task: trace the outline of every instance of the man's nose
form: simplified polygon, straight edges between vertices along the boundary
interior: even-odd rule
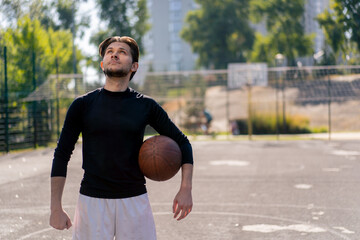
[[[112,58],[113,58],[117,59],[118,57],[118,53],[116,52],[112,54],[111,57]]]

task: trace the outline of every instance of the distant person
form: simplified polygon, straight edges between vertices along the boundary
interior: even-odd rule
[[[205,118],[205,123],[201,126],[203,131],[204,131],[205,134],[209,134],[209,130],[210,126],[211,123],[213,118],[212,117],[212,116],[208,110],[206,109],[204,109],[203,112],[203,114]]]
[[[60,230],[71,228],[72,223],[67,213],[62,209],[62,197],[67,171],[67,165],[80,133],[82,133],[83,145],[83,161],[82,166],[84,173],[80,188],[80,193],[74,219],[73,240],[131,240],[152,240],[156,239],[156,230],[145,184],[145,179],[139,168],[138,159],[139,150],[143,142],[145,127],[149,124],[160,134],[170,137],[179,144],[182,154],[182,177],[179,190],[173,201],[173,208],[174,218],[180,220],[186,217],[192,210],[192,186],[193,158],[191,145],[187,138],[170,119],[162,107],[151,98],[143,95],[129,87],[129,83],[138,68],[139,49],[135,40],[127,36],[108,38],[99,45],[99,52],[102,58],[101,66],[106,78],[105,86],[95,90],[75,99],[68,110],[62,131],[54,155],[51,173],[51,205],[50,226]]]
[[[232,135],[239,135],[240,133],[240,131],[237,123],[236,120],[232,120],[234,121],[231,121],[231,129]]]

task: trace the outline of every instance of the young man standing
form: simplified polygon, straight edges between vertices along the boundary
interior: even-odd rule
[[[106,77],[105,86],[75,99],[69,108],[54,156],[51,174],[51,206],[50,225],[55,228],[61,230],[70,228],[72,224],[69,217],[62,207],[61,201],[66,177],[67,165],[80,133],[83,139],[83,162],[84,176],[81,183],[79,198],[75,213],[74,222],[73,239],[80,240],[92,240],[98,239],[105,240],[122,239],[151,240],[156,239],[155,225],[145,185],[145,179],[139,168],[138,161],[139,150],[143,141],[145,127],[149,124],[160,134],[168,136],[178,143],[182,152],[182,177],[179,191],[175,197],[173,203],[174,218],[181,220],[189,214],[192,208],[192,197],[191,193],[192,183],[193,158],[191,145],[187,138],[174,124],[163,109],[152,99],[137,92],[129,87],[129,83],[138,68],[139,49],[135,40],[129,37],[115,37],[104,40],[99,46],[99,52],[102,58],[101,67]]]

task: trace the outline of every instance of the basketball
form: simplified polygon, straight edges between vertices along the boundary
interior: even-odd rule
[[[161,135],[157,135],[151,137],[144,141],[140,149],[139,156],[139,165],[142,172],[146,177],[152,180],[159,181],[165,181],[173,177],[179,170],[181,166],[181,162],[182,156],[180,149],[178,145],[175,141],[168,137]]]

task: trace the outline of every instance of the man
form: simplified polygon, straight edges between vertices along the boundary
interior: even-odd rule
[[[209,130],[212,119],[212,115],[210,113],[207,109],[204,109],[203,112],[205,119],[205,125],[204,123],[202,127],[203,129],[203,130],[207,136],[209,134]]]
[[[79,135],[82,132],[83,146],[83,162],[84,176],[81,183],[79,198],[75,213],[74,222],[73,239],[86,240],[99,239],[103,240],[124,239],[149,240],[156,239],[155,225],[148,198],[145,185],[145,179],[139,168],[138,161],[138,154],[143,140],[145,127],[149,124],[159,133],[170,137],[178,143],[182,152],[182,177],[179,191],[175,197],[173,203],[174,218],[181,220],[189,214],[192,208],[192,197],[191,193],[193,164],[192,148],[187,138],[174,124],[163,109],[154,100],[139,93],[129,87],[129,83],[138,68],[139,49],[135,40],[129,37],[110,37],[102,42],[99,46],[99,52],[102,58],[101,67],[106,77],[105,86],[75,99],[69,108],[54,156],[51,174],[51,206],[50,225],[55,228],[61,230],[70,228],[72,224],[69,217],[62,207],[61,200],[66,178],[67,165]]]

